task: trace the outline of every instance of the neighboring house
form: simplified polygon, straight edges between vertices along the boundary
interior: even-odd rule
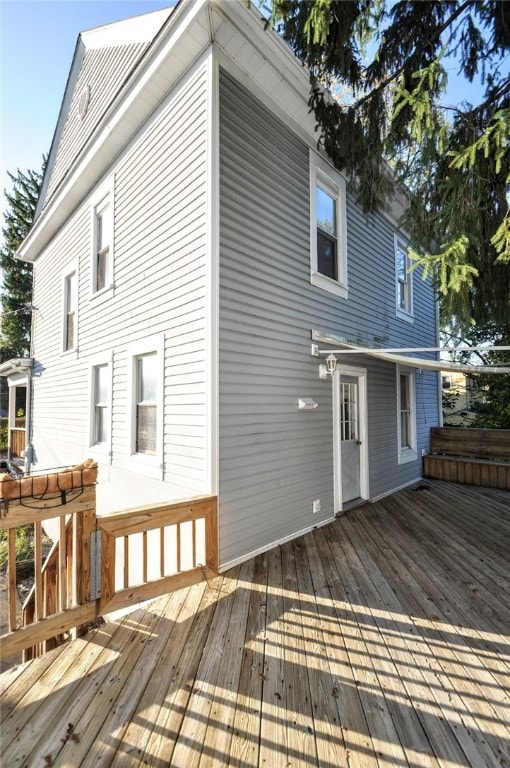
[[[377,499],[421,478],[421,453],[428,449],[430,428],[440,422],[440,382],[437,373],[425,369],[436,353],[422,353],[424,367],[404,357],[343,353],[342,338],[368,348],[437,347],[438,334],[433,286],[408,270],[407,237],[398,227],[400,200],[391,201],[385,212],[364,216],[340,175],[317,148],[315,120],[308,107],[309,82],[305,70],[277,34],[265,28],[259,12],[242,0],[181,0],[177,7],[88,31],[79,38],[46,170],[35,223],[18,254],[34,264],[32,406],[29,458],[32,470],[71,464],[91,455],[99,461],[98,512],[213,492],[219,498],[220,564],[224,568],[325,522],[360,499]],[[323,350],[336,349],[337,367],[332,375],[325,373]]]
[[[443,410],[443,420],[444,426],[471,426],[476,418],[475,405],[480,396],[480,389],[476,378],[467,374],[449,371],[442,374]]]
[[[7,446],[6,457],[21,469],[29,470],[29,465],[26,454],[27,434],[27,425],[30,420],[30,384],[32,364],[32,360],[27,358],[15,358],[0,364],[0,383],[2,387],[7,383],[7,398],[8,408],[6,414],[5,424],[3,423],[4,411],[1,412],[2,422],[0,426],[7,428]]]

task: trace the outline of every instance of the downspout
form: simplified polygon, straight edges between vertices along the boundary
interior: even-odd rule
[[[32,443],[31,439],[32,435],[31,410],[32,398],[32,369],[30,368],[27,372],[26,399],[26,409],[25,407],[26,419],[25,446],[24,473],[29,474],[32,462]]]

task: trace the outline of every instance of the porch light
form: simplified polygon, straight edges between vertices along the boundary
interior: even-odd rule
[[[337,364],[337,359],[334,354],[330,353],[326,359],[327,370],[330,375],[331,375],[335,372]]]

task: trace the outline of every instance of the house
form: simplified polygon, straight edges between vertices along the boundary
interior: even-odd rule
[[[102,514],[131,506],[210,493],[219,496],[219,566],[223,569],[326,522],[359,501],[378,499],[421,478],[421,454],[428,449],[430,427],[440,422],[441,390],[435,351],[408,358],[394,350],[437,347],[438,325],[433,286],[408,270],[407,235],[397,227],[403,200],[394,198],[383,212],[363,216],[343,177],[317,147],[314,116],[308,111],[308,75],[283,41],[244,0],[183,0],[175,7],[84,32],[79,37],[46,170],[34,225],[18,254],[34,265],[33,363],[28,374],[31,410],[26,466],[33,471],[75,463],[90,455],[99,462],[98,511]]]
[[[476,403],[479,399],[481,392],[476,377],[463,373],[449,371],[442,374],[443,426],[455,426],[464,427],[472,425],[476,418]]]

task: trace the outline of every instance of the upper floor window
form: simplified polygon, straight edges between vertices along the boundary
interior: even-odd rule
[[[316,188],[316,220],[317,242],[317,271],[321,274],[336,280],[338,275],[338,246],[336,221],[337,217],[337,199],[326,191],[318,182]]]
[[[95,291],[101,290],[110,284],[110,275],[111,249],[110,240],[111,230],[110,223],[111,213],[109,201],[105,200],[100,206],[96,207],[95,218],[95,232],[96,236],[95,249]]]
[[[396,283],[397,305],[397,314],[405,319],[409,320],[413,310],[412,291],[412,282],[411,261],[408,252],[407,244],[400,238],[396,235],[395,240],[395,263]]]
[[[113,242],[114,238],[113,215],[113,192],[112,185],[101,188],[93,200],[92,213],[92,293],[96,294],[112,287],[113,283]]]
[[[398,445],[399,463],[404,463],[410,461],[416,460],[417,456],[416,439],[416,419],[415,396],[415,376],[414,371],[403,369],[397,366],[397,389],[398,433]]]
[[[64,276],[64,290],[63,347],[64,351],[69,351],[75,349],[77,345],[77,305],[78,301],[77,290],[77,271],[72,271]]]
[[[310,152],[310,210],[311,284],[347,299],[347,256],[346,233],[346,202],[345,181],[342,176],[315,153]]]

